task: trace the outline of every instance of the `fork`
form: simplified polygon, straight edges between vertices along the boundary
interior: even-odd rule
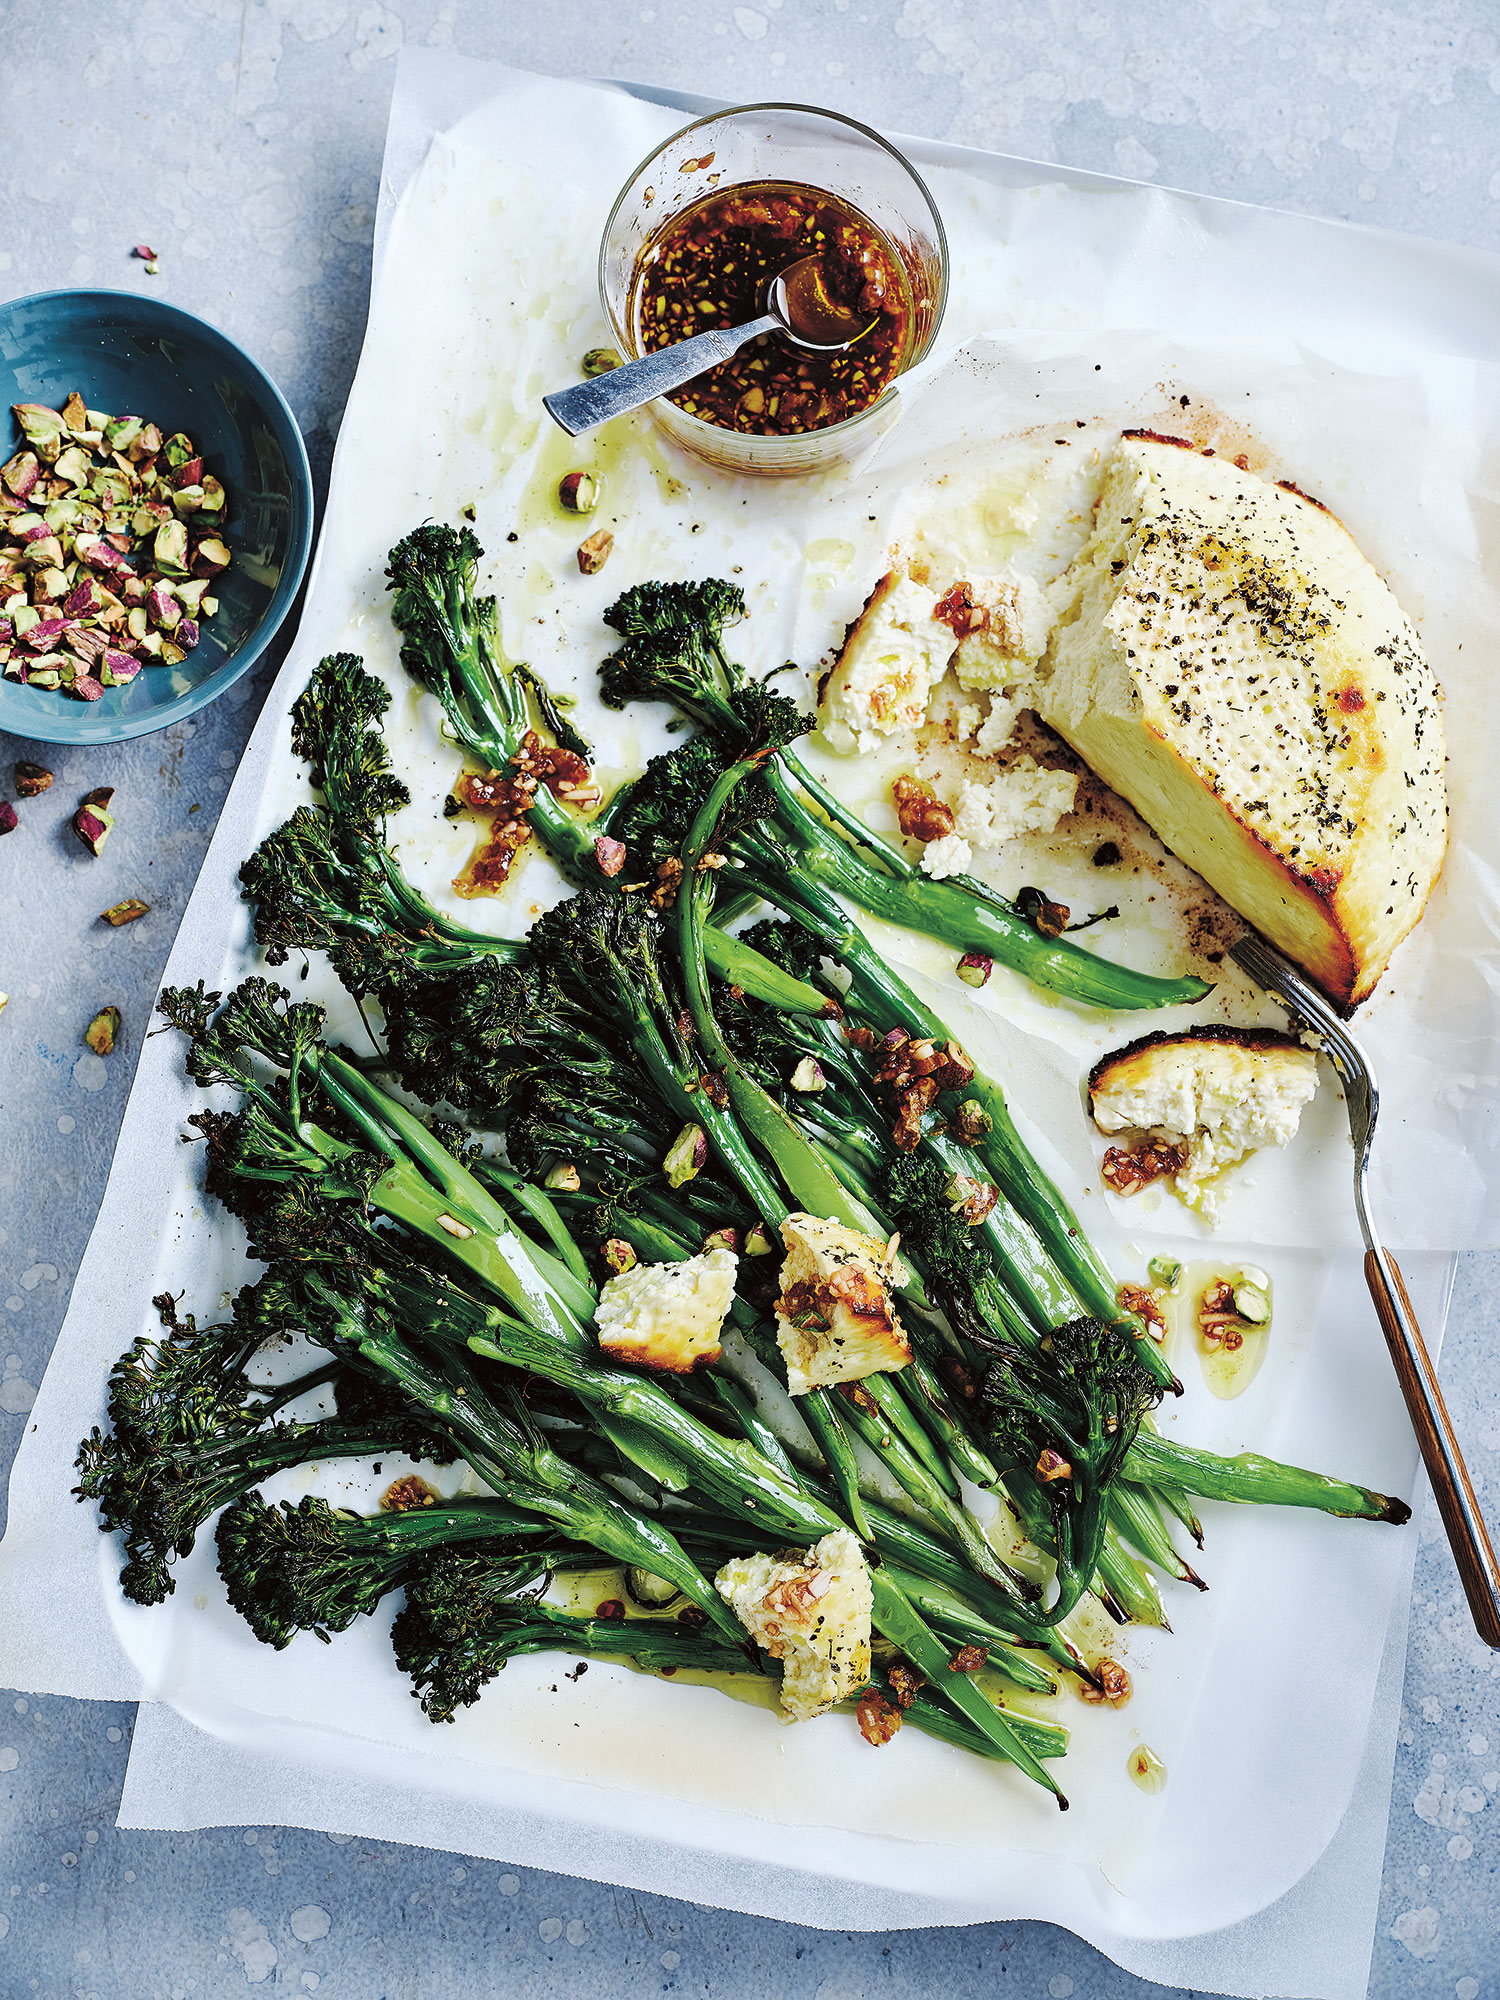
[[[1486,1645],[1500,1650],[1500,1571],[1430,1358],[1396,1261],[1381,1243],[1369,1209],[1368,1166],[1379,1106],[1378,1089],[1365,1053],[1321,993],[1288,960],[1254,932],[1247,932],[1230,950],[1230,956],[1258,984],[1286,1006],[1293,1026],[1310,1030],[1333,1065],[1343,1087],[1355,1158],[1354,1190],[1357,1214],[1366,1249],[1364,1271],[1476,1627]]]

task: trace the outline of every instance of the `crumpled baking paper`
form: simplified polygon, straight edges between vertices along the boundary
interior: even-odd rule
[[[205,1211],[177,1133],[196,1100],[165,1037],[147,1044],[102,1213],[18,1463],[0,1580],[14,1616],[0,1636],[0,1672],[23,1687],[168,1703],[172,1720],[146,1709],[127,1804],[135,1824],[182,1824],[265,1817],[269,1767],[279,1820],[446,1841],[506,1854],[545,1820],[555,1864],[614,1880],[647,1880],[768,1914],[875,1926],[1037,1914],[1068,1925],[1144,1974],[1240,1993],[1362,1992],[1373,1911],[1413,1538],[1362,1525],[1217,1509],[1210,1524],[1211,1597],[1171,1593],[1175,1635],[1131,1634],[1136,1698],[1122,1716],[1076,1708],[1066,1821],[998,1774],[910,1738],[875,1760],[837,1717],[790,1733],[706,1690],[671,1688],[605,1665],[555,1697],[543,1663],[519,1661],[455,1729],[431,1732],[393,1673],[381,1620],[323,1646],[260,1650],[227,1611],[206,1542],[182,1568],[171,1608],[148,1614],[118,1601],[114,1549],[83,1509],[60,1506],[76,1438],[99,1417],[106,1371],[169,1281],[203,1311],[239,1276],[233,1232]],[[637,421],[622,444],[603,444],[618,544],[604,577],[578,578],[568,530],[543,503],[579,449],[542,430],[537,401],[604,332],[591,286],[592,246],[614,188],[678,118],[636,96],[425,57],[402,68],[391,171],[421,161],[411,185],[383,189],[382,261],[299,640],[246,753],[167,973],[224,986],[250,963],[234,874],[253,841],[304,792],[286,752],[286,710],[321,652],[349,646],[391,679],[395,757],[417,796],[396,827],[405,862],[436,891],[463,860],[464,839],[437,810],[455,763],[397,664],[380,582],[386,548],[417,519],[474,505],[510,647],[558,684],[586,690],[605,644],[601,609],[636,577],[742,567],[753,610],[744,656],[766,666],[806,649],[807,620],[838,611],[808,554],[840,492],[832,478],[773,488],[711,479]],[[1384,299],[1386,247],[1358,234],[915,144],[949,222],[961,279],[952,333],[1024,317],[1039,328],[1169,317],[1193,366],[1209,366],[1206,339],[1260,264],[1307,267],[1294,296],[1313,363],[1400,379],[1417,368],[1410,356],[1351,358],[1343,301]],[[1409,1492],[1416,1454],[1351,1256],[1292,1237],[1274,1261],[1278,1324],[1266,1368],[1238,1403],[1216,1404],[1196,1382],[1164,1422],[1219,1448],[1250,1444]],[[1383,325],[1435,347],[1462,344],[1495,274],[1466,254],[1402,244],[1389,259],[1429,274],[1422,299],[1392,286]],[[881,490],[889,537],[924,437],[914,383],[905,421],[859,477]],[[665,739],[649,719],[605,717],[585,703],[606,776],[632,770]],[[1419,1256],[1407,1272],[1434,1341],[1446,1310],[1445,1258]],[[1337,1834],[1366,1771],[1329,1903],[1294,1890]],[[1170,1783],[1154,1802],[1128,1784],[1125,1757],[1141,1736],[1165,1758]],[[552,891],[543,862],[490,920],[519,927]],[[592,134],[588,158],[558,178],[548,140],[562,118]],[[997,348],[989,384],[1046,363],[1025,341]],[[1084,1219],[1117,1261],[1133,1247],[1099,1201]],[[1294,369],[1285,326],[1267,328],[1261,362]],[[1005,1036],[981,1019],[972,1040],[996,1060]],[[927,377],[935,397],[986,349]],[[1229,1846],[1243,1861],[1231,1877],[1200,1862]],[[214,1745],[189,1783],[184,1744]],[[433,1815],[430,1800],[463,1795],[462,1813]],[[475,108],[423,148],[460,101]]]

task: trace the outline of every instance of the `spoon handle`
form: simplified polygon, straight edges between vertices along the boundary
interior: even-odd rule
[[[543,398],[543,406],[558,425],[573,437],[614,417],[641,406],[677,388],[732,355],[749,340],[781,327],[775,314],[768,314],[736,328],[712,330],[631,361],[602,375]]]

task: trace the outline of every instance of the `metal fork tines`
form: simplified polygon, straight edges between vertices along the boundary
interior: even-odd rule
[[[1477,1630],[1489,1646],[1500,1649],[1500,1564],[1495,1556],[1399,1266],[1380,1241],[1368,1205],[1368,1166],[1379,1106],[1378,1090],[1366,1054],[1321,992],[1288,960],[1254,932],[1246,932],[1229,954],[1257,984],[1283,1001],[1294,1028],[1310,1030],[1340,1076],[1355,1155],[1354,1189],[1358,1219],[1366,1248],[1365,1277],[1386,1340]]]
[[[1247,932],[1230,950],[1230,956],[1262,987],[1283,1001],[1294,1028],[1312,1031],[1340,1078],[1347,1107],[1355,1156],[1355,1190],[1362,1232],[1369,1247],[1377,1247],[1368,1211],[1368,1162],[1379,1110],[1379,1090],[1365,1052],[1322,993],[1287,959],[1255,932]]]

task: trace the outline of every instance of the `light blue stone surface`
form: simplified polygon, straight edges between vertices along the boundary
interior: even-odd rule
[[[94,0],[71,10],[0,0],[0,297],[69,282],[148,287],[222,325],[278,377],[301,421],[321,486],[360,344],[385,116],[397,48],[434,43],[547,71],[635,78],[743,101],[768,96],[820,101],[890,127],[1500,249],[1500,17],[1486,0],[1301,8],[1269,0],[1201,0],[1132,8],[1104,0],[782,0],[556,5],[304,0]],[[0,1696],[0,2000],[205,2000],[255,1987],[362,2000],[657,1994],[863,2000],[992,1995],[1110,2000],[1156,1992],[1065,1933],[1037,1924],[851,1938],[750,1919],[466,1857],[276,1829],[169,1835],[114,1831],[133,1710],[16,1693]],[[158,973],[269,674],[261,671],[185,726],[101,753],[59,752],[8,740],[0,748],[0,796],[14,755],[35,755],[58,775],[0,851],[0,1105],[0,1474],[9,1466],[96,1210]],[[1371,1996],[1500,2000],[1500,1669],[1475,1641],[1431,1507],[1424,1514]],[[1500,1401],[1491,1364],[1500,1259],[1462,1259],[1442,1369],[1481,1494],[1500,1460]],[[102,859],[90,860],[65,828],[79,797],[101,783],[117,786],[118,827]],[[126,1033],[107,1065],[81,1050],[82,1026],[108,1000],[123,1007]],[[117,933],[93,919],[127,894],[152,903],[151,917]],[[161,253],[156,279],[127,253],[143,240]],[[588,135],[559,132],[560,157]]]

